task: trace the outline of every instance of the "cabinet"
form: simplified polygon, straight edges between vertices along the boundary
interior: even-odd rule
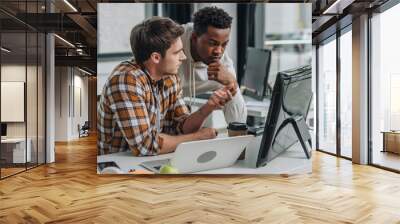
[[[2,139],[1,142],[1,157],[2,163],[9,164],[16,164],[28,162],[31,162],[31,156],[32,158],[31,149],[31,139],[28,138],[26,142],[27,142],[27,146],[25,151],[25,138],[8,138],[6,139]]]
[[[383,134],[383,152],[390,152],[400,154],[400,133],[399,131],[395,132],[389,131],[391,132],[382,132]]]

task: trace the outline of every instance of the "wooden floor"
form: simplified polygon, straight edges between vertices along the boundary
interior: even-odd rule
[[[7,168],[9,167],[5,168],[4,167],[2,168],[1,169],[1,176],[2,178],[5,177],[21,172],[26,170],[26,168],[25,167],[21,168],[23,167],[13,168]]]
[[[379,165],[393,169],[398,170],[400,170],[400,154],[398,154],[390,152],[382,152],[378,150],[375,150],[373,156],[373,163]]]
[[[293,176],[243,176],[237,175],[215,176],[146,176],[142,177],[125,175],[117,176],[97,176],[96,171],[96,138],[92,137],[67,144],[56,144],[56,163],[39,167],[0,181],[0,223],[161,223],[375,223],[400,223],[400,175],[368,166],[352,165],[350,161],[336,158],[319,152],[313,153],[313,173]]]

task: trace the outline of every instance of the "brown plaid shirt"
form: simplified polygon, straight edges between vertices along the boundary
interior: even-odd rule
[[[189,111],[182,98],[182,92],[177,75],[166,76],[159,81],[155,81],[134,62],[123,62],[114,69],[103,88],[98,107],[98,153],[99,155],[131,150],[135,156],[142,156],[157,155],[163,143],[162,139],[159,135],[160,131],[167,134],[174,135],[182,133],[182,127],[185,120],[189,115]],[[157,130],[156,123],[160,123],[160,130]],[[156,112],[160,107],[160,113]],[[157,115],[160,115],[158,122]]]

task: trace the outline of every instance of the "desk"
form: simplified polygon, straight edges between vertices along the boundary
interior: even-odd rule
[[[248,116],[262,117],[266,117],[268,112],[268,110],[270,103],[270,99],[265,98],[263,101],[257,101],[246,96],[244,96],[244,99],[246,103],[247,108]],[[192,105],[198,107],[200,107],[206,103],[207,101],[206,99],[192,98]],[[187,104],[190,102],[190,98],[185,96],[184,100]]]
[[[400,154],[400,131],[388,131],[384,132],[380,132],[383,133],[383,152],[390,152],[398,154]]]
[[[270,102],[270,99],[264,99],[264,101],[256,101],[246,96],[244,96],[247,108],[247,115],[258,118],[264,121],[267,116]],[[225,122],[225,118],[222,110],[217,110],[212,112],[212,113],[206,120],[203,127],[210,127],[220,129],[226,128],[228,124]],[[207,99],[194,98],[190,99],[189,97],[185,97],[184,100],[187,105],[191,104],[192,108],[192,113],[198,109],[207,102]]]
[[[27,138],[27,143],[26,152],[25,149],[25,138],[7,138],[5,139],[1,139],[1,153],[2,159],[4,159],[6,164],[7,163],[25,163],[25,159],[27,158],[27,162],[31,162],[31,145],[32,143],[30,138]]]
[[[300,143],[296,143],[284,153],[275,159],[269,162],[266,166],[257,168],[249,168],[245,166],[245,161],[241,160],[236,162],[233,166],[225,168],[203,171],[195,174],[298,174],[311,173],[312,169],[312,161],[306,158],[302,149]],[[142,162],[156,160],[172,158],[174,153],[171,153],[162,155],[146,157],[134,157],[131,152],[119,152],[119,153],[97,156],[97,162],[105,162],[112,161],[116,162],[123,172],[127,174],[130,169],[136,169],[143,170],[144,168],[138,165],[142,163]]]

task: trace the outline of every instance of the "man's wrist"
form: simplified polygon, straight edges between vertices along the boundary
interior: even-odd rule
[[[229,75],[228,73],[225,77],[225,79],[221,80],[220,81],[221,84],[226,85],[230,85],[231,83],[235,83],[236,81],[236,80],[233,75],[229,73]]]
[[[210,105],[208,103],[206,104],[199,109],[200,114],[204,116],[208,116],[215,108],[214,108]]]

